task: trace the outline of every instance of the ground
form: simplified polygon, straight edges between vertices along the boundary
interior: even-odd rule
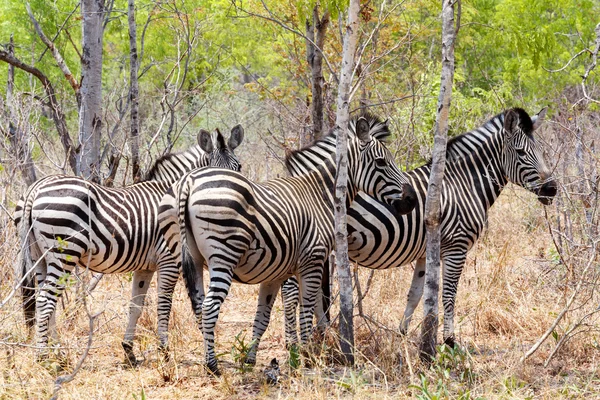
[[[260,346],[257,367],[246,372],[235,362],[242,346],[234,346],[236,336],[246,344],[249,340],[258,287],[234,285],[223,307],[217,328],[217,344],[223,376],[216,378],[208,375],[202,367],[203,347],[182,283],[178,285],[170,330],[173,363],[165,365],[157,352],[155,282],[151,290],[146,309],[140,320],[134,349],[143,362],[136,368],[123,366],[123,352],[120,344],[126,323],[130,275],[106,276],[87,299],[87,307],[92,314],[102,312],[95,320],[90,351],[73,380],[63,384],[58,394],[61,399],[112,399],[267,398],[456,398],[600,398],[600,378],[597,367],[598,347],[594,330],[584,332],[568,341],[544,367],[545,362],[574,316],[570,313],[538,350],[525,363],[519,360],[551,325],[571,294],[572,286],[565,283],[565,268],[558,260],[542,207],[530,193],[513,188],[506,190],[491,211],[488,230],[471,252],[460,285],[456,308],[456,329],[460,348],[444,349],[436,362],[429,368],[418,361],[419,322],[422,311],[419,307],[407,338],[398,335],[398,327],[411,277],[411,266],[376,272],[362,305],[365,317],[355,316],[357,364],[353,369],[341,366],[336,348],[335,324],[326,337],[315,345],[315,360],[293,371],[287,365],[289,354],[284,348],[282,301],[277,300],[271,323]],[[50,398],[57,376],[57,364],[36,362],[32,339],[28,339],[17,299],[12,297],[0,310],[0,399]],[[69,363],[60,374],[71,372],[89,341],[89,320],[84,306],[75,300],[80,297],[75,283],[60,302],[58,322],[59,341]],[[9,299],[13,283],[12,268],[19,246],[14,229],[10,228],[2,233],[3,243],[0,248],[0,298]],[[263,369],[276,357],[281,366],[280,383],[267,385]],[[369,271],[360,268],[361,286],[365,291]]]

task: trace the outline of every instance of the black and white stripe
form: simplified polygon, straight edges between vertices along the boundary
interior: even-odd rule
[[[157,161],[143,182],[123,188],[110,188],[96,184],[75,176],[56,175],[43,178],[31,185],[16,207],[15,217],[22,244],[21,262],[16,266],[18,281],[26,277],[22,289],[26,320],[30,328],[36,322],[36,338],[42,356],[46,351],[49,328],[53,328],[56,303],[65,286],[65,276],[78,267],[105,274],[134,271],[129,320],[123,343],[129,361],[135,361],[132,348],[135,329],[151,279],[157,267],[177,265],[158,229],[158,206],[163,195],[172,184],[185,173],[196,168],[211,165],[238,170],[242,167],[232,151],[243,140],[243,129],[238,125],[232,131],[228,145],[219,131],[212,135],[203,129],[198,136],[199,144],[184,152],[168,154]],[[171,303],[170,295],[159,297],[159,314],[165,312],[167,321]],[[170,287],[172,277],[165,274],[159,284],[159,293],[164,286]],[[35,275],[39,289],[36,297],[33,269],[35,264]]]
[[[452,139],[448,142],[446,168],[441,193],[441,258],[443,265],[444,340],[451,345],[454,340],[454,306],[458,282],[465,263],[467,253],[479,237],[486,223],[488,211],[509,181],[526,188],[536,194],[542,204],[549,204],[557,191],[557,186],[544,160],[540,146],[533,136],[534,131],[539,127],[545,115],[546,109],[531,118],[523,109],[514,108],[496,116],[479,128]],[[401,326],[401,331],[406,332],[414,311],[422,296],[425,271],[425,251],[426,229],[424,221],[424,208],[430,173],[430,163],[407,173],[410,182],[417,194],[417,205],[411,213],[401,216],[385,205],[362,193],[358,194],[348,212],[348,246],[350,259],[362,266],[373,269],[383,269],[402,266],[417,261],[408,297],[408,302]],[[286,311],[286,341],[291,344],[296,340],[295,309],[298,294],[297,283],[290,280],[284,284],[283,292]],[[294,165],[289,171],[293,174],[314,165]]]
[[[218,372],[214,348],[214,331],[221,305],[229,291],[232,281],[250,284],[260,284],[257,313],[253,327],[253,347],[246,361],[254,364],[258,343],[267,327],[275,297],[283,281],[293,275],[299,279],[302,300],[300,321],[302,343],[306,342],[311,327],[315,295],[320,286],[324,263],[334,245],[334,182],[336,174],[335,152],[336,136],[332,133],[307,148],[291,153],[286,160],[305,159],[319,160],[319,166],[295,177],[277,179],[261,184],[251,182],[239,173],[219,169],[209,168],[189,173],[169,191],[161,203],[159,220],[170,249],[175,254],[179,254],[183,243],[183,273],[204,337],[207,367],[214,372]],[[392,155],[370,130],[366,119],[359,119],[356,123],[356,133],[349,136],[348,154],[349,194],[351,200],[359,189],[400,210],[410,210],[414,203],[414,193],[394,163]],[[210,284],[205,298],[202,282],[202,268],[206,259],[210,276]]]

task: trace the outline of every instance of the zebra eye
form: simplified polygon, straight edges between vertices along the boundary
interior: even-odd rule
[[[382,168],[386,167],[388,163],[387,162],[385,159],[386,158],[376,158],[375,161],[375,165],[380,168]]]
[[[525,150],[521,148],[517,148],[516,151],[518,155],[518,156],[523,157],[525,157],[527,153],[526,152]]]

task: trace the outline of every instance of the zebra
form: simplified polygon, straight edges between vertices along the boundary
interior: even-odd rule
[[[531,118],[522,108],[512,108],[492,118],[479,128],[460,135],[448,141],[445,172],[441,193],[441,259],[443,263],[443,294],[444,320],[443,337],[446,344],[454,347],[454,309],[457,287],[466,259],[467,253],[478,239],[486,224],[488,211],[509,181],[525,188],[537,195],[542,204],[549,205],[557,192],[557,184],[545,162],[539,143],[535,140],[533,134],[543,122],[547,109],[543,109]],[[400,333],[406,334],[412,317],[423,293],[425,270],[426,229],[424,218],[425,201],[431,168],[431,162],[407,173],[409,180],[417,195],[417,205],[411,213],[401,216],[385,205],[362,193],[358,194],[348,211],[348,248],[350,260],[364,267],[375,269],[384,269],[402,266],[416,261],[406,307],[400,326]],[[283,284],[282,292],[285,314],[286,344],[290,345],[297,341],[296,324],[296,309],[298,302],[298,285],[293,277]],[[291,176],[297,175],[315,167],[315,161],[308,159],[303,160],[293,159],[288,165]],[[324,310],[328,309],[329,282],[324,282],[322,290],[324,294]],[[320,321],[328,321],[328,315],[316,315]]]
[[[122,188],[110,188],[93,183],[76,176],[54,175],[42,178],[30,186],[16,206],[15,218],[22,245],[21,261],[16,265],[17,282],[24,281],[21,286],[26,323],[31,330],[36,324],[36,340],[39,358],[47,357],[48,331],[54,331],[54,314],[57,301],[65,287],[65,278],[78,266],[103,274],[133,272],[132,293],[128,322],[122,345],[126,354],[126,361],[135,366],[136,359],[132,349],[135,330],[152,277],[157,268],[177,264],[158,232],[157,214],[159,202],[166,191],[184,173],[199,167],[212,165],[239,171],[242,165],[232,151],[243,141],[244,131],[240,124],[232,129],[227,145],[223,136],[218,130],[212,134],[202,129],[198,135],[198,144],[184,152],[167,154],[156,161],[142,182]],[[159,321],[168,324],[172,291],[163,294],[162,286],[175,287],[170,275],[163,275],[159,281]],[[36,298],[34,288],[37,281],[39,288]]]
[[[219,374],[214,347],[214,332],[220,308],[229,291],[232,281],[250,284],[260,284],[257,311],[253,327],[252,346],[245,360],[248,364],[255,364],[258,344],[268,325],[273,304],[280,286],[286,278],[296,274],[300,282],[303,301],[301,308],[301,335],[303,344],[307,341],[311,326],[315,294],[320,286],[323,265],[334,245],[334,194],[336,174],[336,132],[332,132],[306,148],[288,153],[286,159],[288,163],[295,159],[313,158],[320,160],[321,166],[299,176],[274,179],[261,184],[255,183],[236,172],[212,168],[193,171],[182,178],[164,196],[159,209],[159,224],[172,254],[181,256],[183,275],[200,326],[203,331],[207,369],[214,374]],[[370,130],[365,118],[351,119],[348,142],[348,197],[351,201],[360,189],[389,205],[400,213],[409,212],[415,205],[415,193],[394,163],[392,155],[380,140],[382,136]],[[202,268],[206,260],[211,281],[205,298],[202,281]]]

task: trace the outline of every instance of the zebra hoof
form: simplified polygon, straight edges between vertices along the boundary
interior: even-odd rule
[[[137,359],[133,351],[133,342],[127,341],[123,341],[122,346],[125,352],[125,357],[123,363],[124,366],[128,367],[133,368],[139,365],[140,362]]]
[[[221,373],[218,367],[216,360],[214,362],[206,364],[205,368],[206,368],[209,373],[216,377],[222,376],[221,375]]]
[[[169,351],[169,347],[166,345],[159,345],[158,349],[163,361],[165,363],[170,361],[171,359]]]
[[[455,339],[454,335],[453,335],[444,339],[444,344],[451,348],[455,348],[456,345],[457,347],[457,343]]]
[[[255,355],[251,355],[246,357],[243,359],[243,364],[250,366],[255,366],[256,364],[256,357]]]

